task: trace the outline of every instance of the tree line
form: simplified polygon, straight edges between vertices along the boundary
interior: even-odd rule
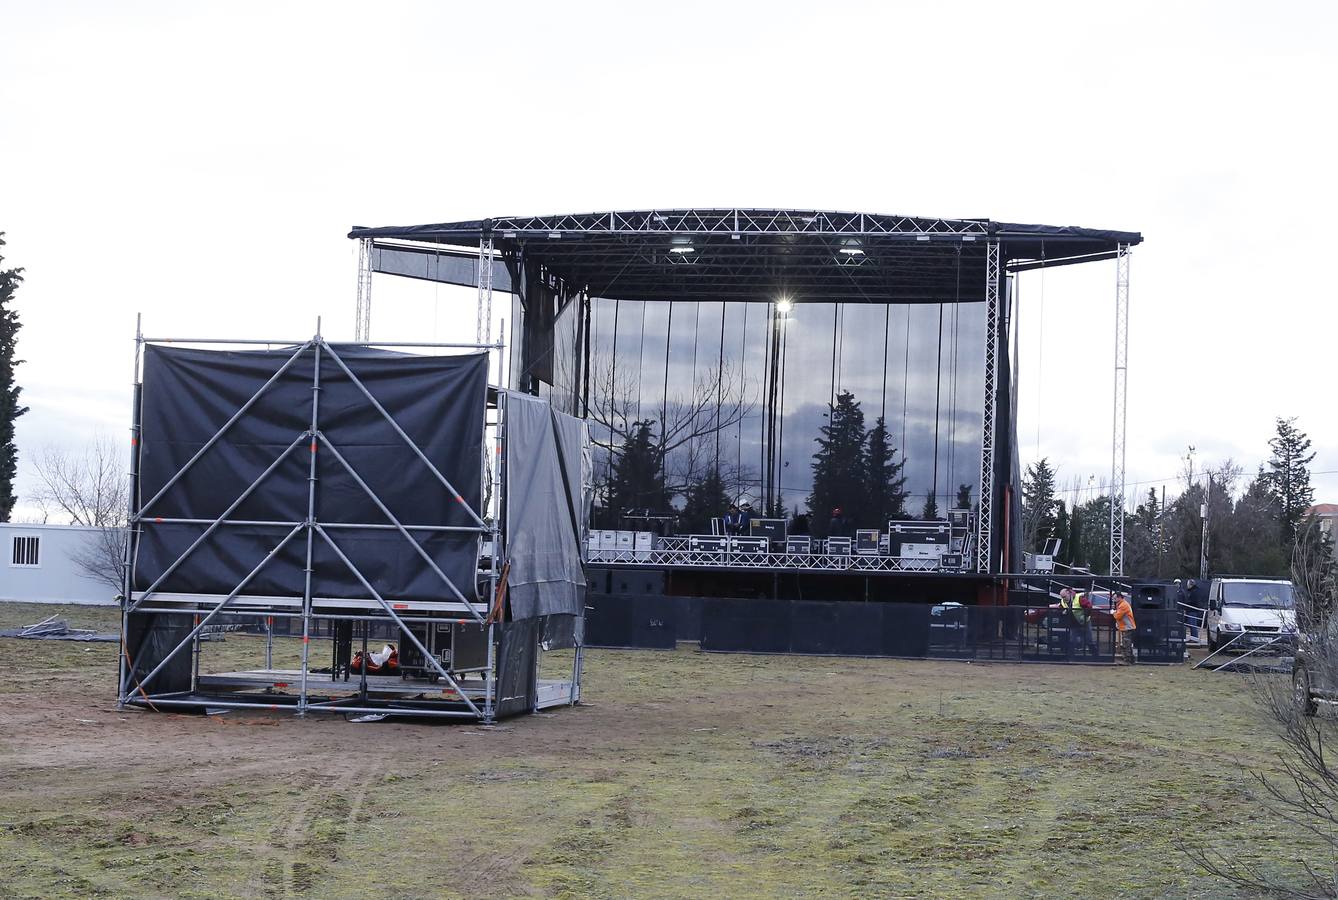
[[[591,413],[598,430],[607,437],[599,442],[610,453],[607,468],[598,486],[602,508],[597,511],[597,527],[617,527],[625,510],[669,513],[677,496],[684,501],[676,515],[681,532],[709,532],[710,521],[736,502],[749,471],[733,466],[711,451],[710,443],[723,427],[741,422],[752,407],[744,398],[723,388],[720,374],[714,373],[682,401],[664,404],[670,411],[668,428],[654,417],[636,418],[628,412],[634,403],[620,395]],[[940,518],[936,491],[931,489],[922,508],[913,512],[906,507],[910,497],[903,471],[907,459],[895,445],[883,416],[868,427],[861,406],[852,391],[841,391],[828,407],[825,424],[819,427],[812,462],[812,488],[803,505],[812,513],[811,533],[826,537],[833,510],[840,509],[847,526],[885,529],[889,519]],[[788,509],[780,492],[759,512],[772,518],[803,514],[799,503]],[[956,489],[956,508],[972,508],[971,485],[962,484]],[[701,397],[725,397],[723,408],[699,401]],[[667,464],[673,450],[679,449],[676,466]],[[716,420],[724,418],[726,426],[716,426]]]
[[[1146,490],[1132,513],[1124,513],[1124,573],[1133,577],[1198,578],[1205,559],[1208,572],[1288,577],[1297,540],[1327,542],[1328,538],[1305,514],[1315,501],[1309,466],[1314,458],[1310,439],[1292,418],[1276,418],[1274,435],[1268,443],[1270,458],[1247,478],[1241,467],[1230,459],[1214,467],[1196,468],[1194,447],[1186,454],[1179,495],[1165,502],[1154,487]],[[1051,538],[1062,541],[1057,562],[1108,575],[1111,495],[1106,491],[1079,503],[1076,487],[1071,502],[1062,497],[1056,468],[1045,457],[1027,466],[1022,485],[1023,549],[1040,552]]]

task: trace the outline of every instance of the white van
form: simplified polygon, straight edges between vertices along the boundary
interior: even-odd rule
[[[1230,650],[1243,652],[1267,645],[1280,652],[1295,650],[1297,633],[1292,584],[1287,580],[1258,578],[1222,577],[1213,579],[1210,584],[1206,625],[1209,647],[1213,650],[1229,646]]]

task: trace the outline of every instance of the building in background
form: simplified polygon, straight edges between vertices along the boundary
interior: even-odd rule
[[[1335,542],[1335,523],[1338,523],[1338,504],[1332,503],[1321,503],[1309,507],[1303,515],[1307,518],[1312,517],[1317,520],[1321,534],[1330,541],[1335,557],[1338,557],[1338,542]]]
[[[84,561],[95,561],[103,555],[102,546],[103,534],[101,529],[83,526],[0,523],[0,602],[71,603],[105,605],[115,604],[118,593],[108,582],[88,575]]]

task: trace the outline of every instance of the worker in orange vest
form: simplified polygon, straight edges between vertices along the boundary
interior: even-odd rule
[[[1136,629],[1136,623],[1130,603],[1124,594],[1116,594],[1112,612],[1116,628],[1116,649],[1123,657],[1125,663],[1131,665],[1136,662],[1134,643],[1134,636]]]

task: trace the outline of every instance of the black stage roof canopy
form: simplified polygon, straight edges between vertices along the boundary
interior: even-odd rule
[[[1115,258],[1121,246],[1141,244],[1140,233],[1081,228],[996,222],[985,219],[943,219],[843,212],[743,209],[679,209],[501,218],[399,227],[353,228],[348,237],[373,240],[373,247],[408,260],[415,255],[428,256],[434,273],[443,262],[477,260],[481,243],[489,239],[505,261],[537,264],[572,290],[600,297],[634,300],[773,300],[868,302],[947,302],[981,300],[985,290],[986,244],[998,241],[1004,266],[1013,271]],[[447,282],[455,278],[398,273]]]

